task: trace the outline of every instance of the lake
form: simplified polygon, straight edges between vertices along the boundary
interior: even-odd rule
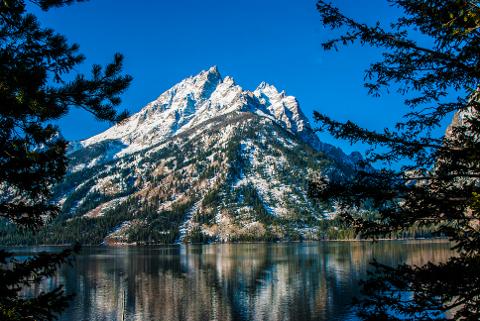
[[[296,320],[356,320],[350,304],[353,297],[359,294],[358,281],[365,277],[369,267],[368,262],[375,258],[382,263],[393,265],[404,262],[415,264],[444,261],[451,255],[449,243],[442,241],[384,241],[374,244],[367,242],[308,242],[302,243],[181,245],[146,247],[84,247],[72,268],[65,267],[53,278],[34,291],[65,284],[66,292],[77,294],[69,309],[61,316],[59,320],[160,320],[164,321],[185,320],[269,320],[273,321]],[[17,248],[18,255],[28,255],[39,250],[54,250],[54,248]]]

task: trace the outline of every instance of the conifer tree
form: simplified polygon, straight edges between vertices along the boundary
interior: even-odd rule
[[[68,43],[65,37],[52,30],[41,26],[35,16],[26,11],[26,3],[22,0],[1,0],[0,5],[0,217],[20,228],[36,230],[57,214],[60,208],[51,200],[51,187],[62,179],[67,167],[66,149],[67,144],[57,129],[51,122],[65,116],[71,107],[79,107],[91,113],[99,120],[118,121],[125,117],[127,113],[118,113],[115,108],[121,103],[119,95],[129,86],[131,76],[121,74],[122,58],[120,54],[115,54],[113,62],[104,67],[93,65],[91,77],[80,74],[66,79],[85,58],[78,51],[78,45]],[[0,250],[0,320],[52,320],[67,306],[69,298],[60,287],[48,292],[43,292],[34,297],[23,297],[21,292],[55,274],[59,266],[69,261],[72,253],[78,251],[78,245],[56,254],[41,253],[26,260],[18,261],[11,252]],[[80,1],[68,0],[30,0],[44,10],[68,5]]]
[[[480,320],[480,213],[479,209],[480,177],[480,120],[479,116],[480,52],[480,3],[472,0],[388,0],[391,5],[403,11],[403,15],[384,28],[381,24],[367,25],[344,15],[336,6],[321,0],[317,4],[323,25],[340,32],[340,36],[324,43],[324,49],[329,50],[354,43],[379,48],[383,53],[382,60],[371,64],[366,73],[366,87],[371,95],[378,95],[389,90],[398,90],[405,98],[404,102],[410,111],[392,128],[378,132],[363,128],[352,122],[339,122],[319,113],[313,114],[322,129],[327,131],[337,138],[346,140],[352,143],[361,142],[371,145],[364,165],[353,180],[346,183],[327,181],[312,182],[311,195],[324,199],[337,198],[341,218],[364,236],[375,238],[410,229],[427,227],[440,236],[447,236],[454,243],[452,257],[446,262],[429,263],[422,266],[403,265],[392,267],[373,262],[375,270],[363,284],[363,297],[358,303],[359,315],[364,320]],[[378,214],[369,218],[356,216],[352,208],[367,201],[378,210]],[[453,116],[454,120],[444,134],[437,129]],[[370,170],[368,164],[375,164],[378,170]]]

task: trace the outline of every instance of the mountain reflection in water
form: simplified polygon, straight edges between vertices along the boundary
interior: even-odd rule
[[[368,242],[289,243],[273,244],[223,244],[151,247],[95,248],[84,248],[72,268],[63,268],[57,276],[32,292],[64,284],[67,292],[77,294],[70,307],[59,320],[160,320],[164,321],[185,320],[273,320],[354,320],[350,305],[352,297],[359,294],[358,281],[365,277],[369,262],[374,257],[382,263],[393,265],[404,262],[420,265],[430,261],[444,261],[451,255],[449,243],[438,241],[388,241],[375,244]],[[40,249],[25,248],[19,251],[23,256]]]

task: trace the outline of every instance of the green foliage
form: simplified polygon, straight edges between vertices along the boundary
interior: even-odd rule
[[[241,203],[246,206],[251,206],[256,217],[255,217],[257,221],[264,223],[268,225],[272,223],[273,219],[272,215],[268,213],[264,203],[255,187],[250,183],[240,187],[237,192],[241,199]]]
[[[200,226],[195,226],[188,234],[185,239],[184,241],[190,243],[197,243],[204,244],[213,241],[213,239],[207,235],[205,235],[202,231]]]
[[[209,207],[214,208],[218,207],[221,203],[222,199],[220,193],[221,192],[217,189],[213,188],[208,191],[204,196],[202,202],[202,206],[205,207]]]
[[[196,213],[193,216],[193,221],[196,223],[208,225],[212,225],[213,222],[215,222],[215,211],[213,210],[209,210],[211,211],[204,211]]]
[[[68,82],[67,77],[84,58],[78,51],[78,45],[68,43],[63,36],[40,26],[35,16],[26,12],[25,0],[5,0],[0,3],[0,107],[0,184],[1,188],[0,207],[0,216],[8,226],[7,231],[14,229],[12,224],[17,224],[19,229],[24,229],[30,233],[44,224],[45,220],[57,216],[59,209],[52,201],[52,186],[59,182],[65,174],[67,162],[65,154],[66,144],[52,122],[65,115],[73,106],[82,108],[101,120],[118,121],[126,117],[125,113],[117,114],[115,107],[120,104],[120,95],[129,85],[132,77],[121,75],[122,55],[116,54],[112,63],[103,68],[98,65],[93,65],[91,78],[79,74]],[[27,319],[48,320],[54,319],[66,306],[69,297],[65,296],[61,287],[34,297],[26,298],[21,295],[23,288],[37,285],[46,278],[52,276],[59,265],[66,262],[71,253],[78,248],[51,255],[43,253],[21,262],[16,261],[12,253],[1,251],[0,256],[0,320],[23,320]],[[38,0],[33,2],[45,10],[74,3],[74,0]]]
[[[54,276],[59,266],[71,262],[71,254],[78,253],[80,249],[78,244],[71,249],[68,249],[55,254],[42,252],[34,256],[23,261],[16,259],[12,253],[0,249],[0,264],[11,267],[8,269],[2,269],[0,287],[1,298],[0,303],[0,318],[3,320],[31,320],[33,316],[36,320],[52,320],[68,306],[68,302],[72,295],[66,296],[61,286],[49,292],[41,292],[38,296],[31,298],[27,298],[18,294],[22,287],[18,285],[38,283],[41,280]]]
[[[352,143],[361,142],[372,145],[367,162],[384,168],[374,171],[368,167],[360,168],[353,180],[347,182],[319,181],[312,183],[312,194],[322,200],[336,198],[341,210],[340,216],[348,226],[368,237],[376,238],[402,235],[415,232],[448,237],[454,244],[455,256],[443,263],[415,266],[403,265],[396,268],[374,263],[375,273],[364,283],[363,290],[365,295],[359,304],[359,315],[365,320],[450,320],[478,320],[480,316],[480,281],[474,271],[480,270],[480,240],[478,202],[480,167],[479,113],[480,109],[478,86],[480,82],[479,64],[480,58],[480,7],[477,1],[461,0],[390,0],[391,4],[403,10],[404,15],[385,28],[378,24],[371,26],[360,23],[344,15],[339,9],[324,1],[316,3],[325,27],[346,31],[340,36],[323,44],[327,50],[357,42],[361,44],[384,49],[381,61],[372,64],[366,73],[366,86],[372,95],[379,96],[382,90],[397,89],[406,97],[403,103],[411,109],[394,128],[378,132],[365,129],[351,122],[341,123],[319,113],[313,114],[323,129],[328,130],[334,137],[348,140]],[[356,217],[349,209],[364,204],[367,199],[378,211],[376,216],[370,217]],[[434,131],[454,114],[454,121],[443,136]],[[413,30],[422,35],[416,39],[411,36]]]
[[[139,214],[139,216],[147,223],[134,227],[129,234],[129,242],[135,242],[151,244],[170,244],[176,242],[179,238],[179,227],[184,222],[186,213],[193,205],[193,201],[174,205],[171,210],[160,212],[158,212],[158,204],[151,206],[150,204],[147,208],[143,208]]]

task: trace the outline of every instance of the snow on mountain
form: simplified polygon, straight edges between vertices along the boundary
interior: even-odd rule
[[[295,97],[289,96],[266,83],[261,83],[253,92],[243,89],[230,77],[222,77],[215,66],[175,85],[128,119],[89,139],[71,144],[69,154],[69,169],[64,181],[55,187],[55,198],[61,201],[62,213],[45,237],[45,243],[64,243],[74,240],[82,240],[88,244],[113,243],[165,243],[180,242],[277,240],[284,239],[314,239],[319,237],[319,225],[330,205],[313,202],[308,196],[308,181],[310,177],[321,175],[334,179],[348,179],[359,156],[355,154],[348,156],[340,149],[321,142],[315,134]]]
[[[186,79],[175,85],[139,111],[124,121],[97,135],[77,143],[72,143],[71,151],[73,151],[106,141],[116,141],[123,144],[123,148],[115,151],[114,157],[120,157],[143,149],[166,140],[177,134],[184,132],[210,119],[233,112],[253,112],[259,115],[273,120],[294,134],[298,135],[315,149],[329,152],[333,150],[332,146],[321,143],[312,130],[307,118],[300,109],[299,104],[295,97],[286,95],[284,91],[280,92],[272,85],[262,82],[253,92],[243,89],[229,76],[222,78],[216,66]]]
[[[294,133],[300,133],[309,128],[310,130],[307,119],[300,109],[298,102],[295,97],[286,95],[284,91],[280,92],[272,85],[262,82],[253,93],[263,107],[265,105],[269,113],[272,117],[283,124],[285,128],[286,128]]]

